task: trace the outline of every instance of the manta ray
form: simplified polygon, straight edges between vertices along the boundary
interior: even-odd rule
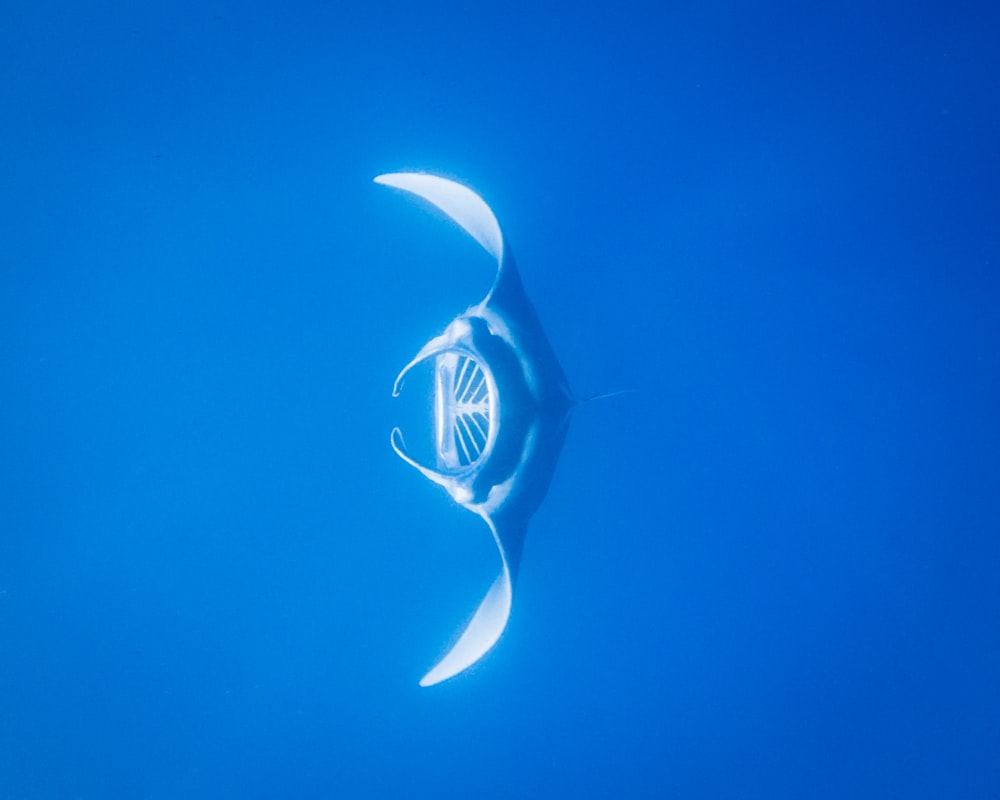
[[[528,521],[545,497],[565,439],[571,410],[578,404],[522,284],[516,264],[494,214],[480,196],[463,185],[435,175],[419,173],[394,173],[377,176],[374,182],[408,192],[431,203],[453,220],[496,260],[496,277],[486,298],[457,316],[441,334],[431,339],[400,372],[393,387],[393,396],[400,395],[405,377],[416,365],[433,358],[434,376],[435,464],[420,463],[407,452],[401,430],[393,428],[390,443],[400,458],[447,491],[456,503],[484,519],[500,552],[500,571],[472,618],[452,648],[420,681],[420,686],[433,686],[469,668],[496,644],[507,624]]]

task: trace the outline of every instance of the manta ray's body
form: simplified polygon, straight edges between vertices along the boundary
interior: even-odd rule
[[[484,518],[493,533],[501,558],[501,570],[460,639],[444,657],[420,682],[426,687],[448,679],[472,665],[496,643],[505,628],[510,612],[514,584],[528,521],[545,496],[563,444],[572,407],[577,403],[524,289],[515,264],[493,213],[479,196],[460,184],[429,174],[397,173],[378,176],[375,182],[408,191],[432,203],[454,220],[497,260],[497,276],[486,298],[454,319],[442,334],[429,341],[397,377],[393,395],[399,395],[405,375],[418,363],[435,358],[436,465],[421,464],[406,453],[400,430],[394,429],[391,440],[397,454],[431,480],[445,488],[457,503]]]

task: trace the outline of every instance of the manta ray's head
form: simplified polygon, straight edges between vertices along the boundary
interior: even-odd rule
[[[400,372],[395,382],[393,394],[399,397],[406,375],[419,364],[429,361],[433,367],[434,464],[421,463],[407,452],[400,428],[393,429],[391,440],[396,453],[430,479],[447,489],[455,501],[463,505],[474,502],[474,479],[493,453],[500,425],[500,394],[493,371],[485,356],[477,350],[474,333],[475,321],[463,315],[452,322],[443,334],[431,340]]]
[[[442,334],[430,340],[398,375],[392,394],[400,396],[406,375],[418,365],[427,362],[433,366],[433,453],[429,464],[415,457],[407,450],[399,427],[393,430],[391,440],[395,452],[429,479],[446,489],[457,503],[470,508],[488,502],[494,488],[508,479],[521,458],[532,427],[532,401],[522,368],[515,353],[503,338],[493,332],[474,307],[456,318]]]

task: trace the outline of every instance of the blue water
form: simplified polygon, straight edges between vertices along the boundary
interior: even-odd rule
[[[0,40],[0,799],[209,798],[992,798],[1000,796],[1000,282],[999,11],[995,3],[702,4],[592,7],[552,3],[428,4],[56,3],[15,0],[5,5]],[[370,180],[378,173],[411,169],[439,172],[475,186],[496,211],[517,254],[525,283],[575,391],[639,390],[578,409],[549,495],[530,527],[510,624],[498,646],[473,670],[430,690],[416,686],[485,593],[498,565],[486,529],[391,453],[392,378],[421,345],[489,287],[489,264],[456,228]]]

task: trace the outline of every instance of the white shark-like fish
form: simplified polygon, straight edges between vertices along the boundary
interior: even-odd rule
[[[444,178],[423,173],[396,173],[377,176],[374,182],[410,192],[440,208],[496,259],[498,273],[487,297],[455,318],[440,335],[432,338],[397,376],[392,394],[398,397],[406,374],[418,363],[435,358],[435,465],[421,464],[408,454],[399,428],[392,430],[391,445],[399,456],[449,493],[455,502],[483,518],[491,530],[501,557],[501,570],[463,633],[448,653],[420,680],[420,686],[431,686],[452,677],[474,664],[493,647],[506,627],[512,604],[512,593],[528,522],[547,492],[566,434],[570,412],[577,402],[522,285],[518,271],[495,216],[485,202],[469,188]]]

